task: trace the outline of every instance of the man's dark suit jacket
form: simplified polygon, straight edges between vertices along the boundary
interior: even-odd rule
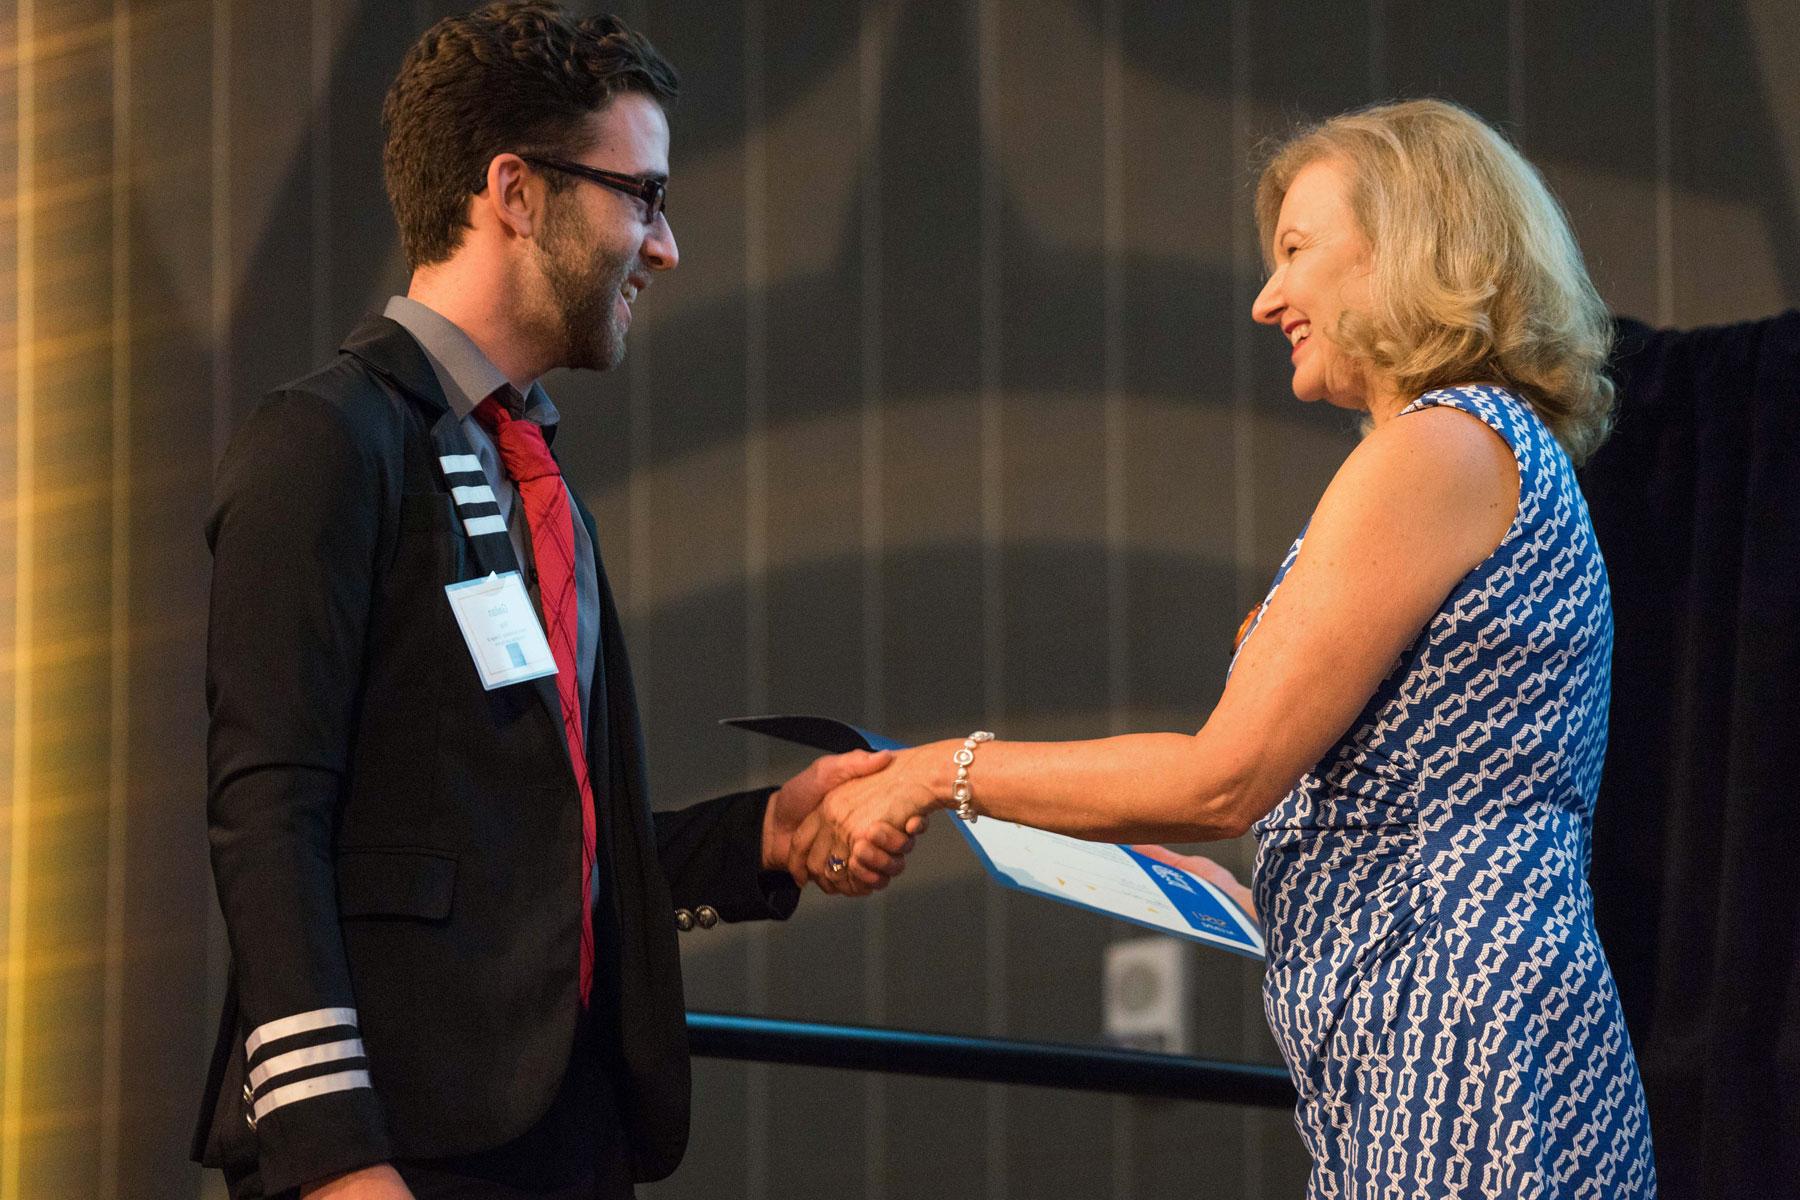
[[[380,1160],[460,1155],[493,1148],[525,1132],[548,1108],[568,1065],[577,1027],[581,817],[553,677],[484,692],[445,595],[446,584],[519,568],[505,531],[469,535],[451,480],[471,450],[419,345],[399,324],[377,317],[358,327],[329,366],[273,394],[238,433],[222,465],[208,537],[214,556],[208,653],[209,823],[215,876],[234,964],[193,1153],[208,1164],[255,1172],[265,1195]],[[675,914],[708,906],[726,921],[789,914],[798,898],[790,880],[759,868],[765,789],[653,815],[647,802],[642,740],[618,616],[601,574],[601,650],[589,703],[588,749],[601,841],[593,1043],[615,1088],[638,1179],[660,1178],[675,1169],[687,1142],[689,1081]]]

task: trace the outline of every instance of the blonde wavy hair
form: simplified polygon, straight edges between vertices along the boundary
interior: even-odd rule
[[[1613,338],[1610,317],[1591,282],[1563,211],[1538,173],[1506,139],[1464,108],[1441,100],[1416,100],[1365,107],[1300,130],[1273,148],[1260,175],[1254,209],[1266,264],[1272,268],[1272,242],[1284,196],[1299,172],[1312,162],[1329,158],[1349,167],[1351,209],[1371,249],[1371,308],[1345,316],[1338,330],[1327,331],[1340,346],[1411,396],[1439,387],[1481,381],[1500,383],[1526,398],[1578,466],[1605,440],[1612,423],[1615,388],[1603,372]]]

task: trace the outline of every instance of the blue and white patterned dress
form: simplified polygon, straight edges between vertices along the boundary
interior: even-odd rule
[[[1613,625],[1606,572],[1570,461],[1526,402],[1497,387],[1461,387],[1426,393],[1403,412],[1444,405],[1478,416],[1512,446],[1521,478],[1518,512],[1496,552],[1461,580],[1343,737],[1257,827],[1255,890],[1268,944],[1265,1009],[1299,1092],[1296,1122],[1315,1163],[1307,1194],[1316,1200],[1581,1197],[1628,1200],[1656,1193],[1646,1102],[1612,978],[1596,935],[1587,880],[1592,816],[1606,741]],[[1272,598],[1301,548],[1303,530],[1269,590]]]

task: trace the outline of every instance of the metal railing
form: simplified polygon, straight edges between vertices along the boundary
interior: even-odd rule
[[[692,1011],[686,1015],[691,1051],[695,1056],[937,1077],[969,1081],[1040,1086],[1157,1098],[1291,1108],[1296,1097],[1285,1069],[1276,1066],[1207,1060],[1147,1052],[785,1020]]]

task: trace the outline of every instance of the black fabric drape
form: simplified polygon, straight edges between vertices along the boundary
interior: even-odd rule
[[[1664,1197],[1800,1197],[1800,788],[1796,784],[1800,715],[1800,311],[1765,320],[1677,333],[1620,320],[1615,363],[1622,398],[1616,432],[1583,471],[1583,483],[1611,578],[1617,628],[1610,742],[1596,821],[1592,877],[1599,927],[1619,987],[1647,1090]]]

